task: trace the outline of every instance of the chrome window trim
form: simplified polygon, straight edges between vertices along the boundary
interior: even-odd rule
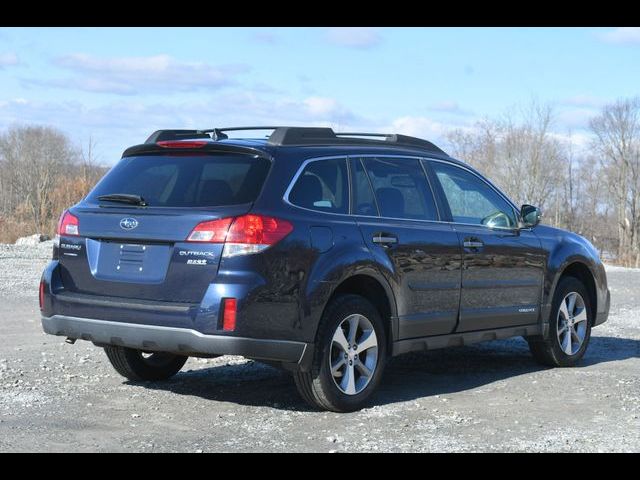
[[[414,159],[444,163],[467,171],[478,178],[486,184],[492,189],[511,206],[517,219],[519,210],[512,201],[487,179],[465,166],[452,161],[430,157],[409,155],[379,154],[364,154],[362,155],[335,155],[309,158],[302,163],[294,175],[287,188],[283,196],[283,201],[288,205],[294,208],[321,214],[345,217],[353,217],[415,222],[467,226],[482,228],[492,231],[503,231],[514,232],[524,230],[530,231],[532,229],[527,228],[523,228],[490,227],[485,225],[450,221],[413,219],[393,217],[362,215],[351,213],[352,192],[351,191],[351,174],[349,166],[349,159],[353,158],[357,160],[365,157],[384,158],[403,158]],[[298,179],[308,164],[317,161],[329,160],[342,159],[346,162],[349,182],[349,208],[348,213],[338,213],[319,210],[311,209],[293,204],[289,199],[289,195]],[[428,175],[426,175],[428,185],[431,189],[434,196],[433,188],[429,182]],[[439,209],[437,214],[440,216]]]

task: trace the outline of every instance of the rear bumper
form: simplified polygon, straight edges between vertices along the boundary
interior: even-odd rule
[[[91,341],[100,345],[114,345],[150,351],[159,351],[187,355],[209,354],[214,355],[239,355],[254,359],[280,362],[305,369],[313,349],[312,345],[302,342],[279,340],[257,339],[219,335],[207,335],[192,329],[108,321],[59,315],[53,315],[49,317],[42,316],[41,320],[44,331],[49,334]]]

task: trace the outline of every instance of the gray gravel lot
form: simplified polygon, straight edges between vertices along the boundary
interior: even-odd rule
[[[367,409],[349,415],[312,411],[299,398],[289,374],[237,356],[213,359],[190,359],[181,373],[168,382],[143,385],[127,381],[113,371],[103,352],[86,341],[67,346],[63,338],[47,336],[41,331],[37,301],[38,278],[51,252],[51,243],[47,242],[37,247],[0,245],[0,325],[5,339],[0,345],[0,451],[337,451],[640,451],[640,270],[611,268],[608,275],[613,298],[612,314],[608,323],[595,329],[588,353],[580,366],[572,369],[544,369],[533,362],[523,339],[514,339],[395,358],[387,371],[380,390]]]

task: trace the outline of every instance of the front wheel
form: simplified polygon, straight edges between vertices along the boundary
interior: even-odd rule
[[[574,366],[585,354],[590,338],[593,316],[587,290],[577,278],[567,277],[560,281],[553,299],[551,313],[549,321],[549,333],[547,338],[535,337],[528,339],[529,346],[535,360],[544,365],[555,367],[567,367]]]
[[[152,381],[165,380],[176,374],[184,365],[189,357],[162,352],[144,352],[139,350],[118,346],[110,346],[103,347],[110,362],[117,372],[128,379],[135,381]]]
[[[299,392],[308,403],[315,407],[338,412],[346,412],[360,409],[375,390],[381,379],[386,359],[386,346],[387,340],[383,323],[378,311],[368,300],[356,295],[343,295],[335,299],[328,305],[322,318],[317,338],[313,364],[310,372],[295,372],[294,377]]]

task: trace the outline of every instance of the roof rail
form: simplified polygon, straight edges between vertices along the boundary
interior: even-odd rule
[[[431,142],[415,137],[398,134],[352,132],[336,133],[330,128],[312,127],[280,127],[275,129],[269,138],[268,143],[274,145],[309,145],[334,144],[357,145],[373,145],[390,144],[399,146],[419,148],[442,154],[446,154],[444,151]],[[357,138],[359,137],[377,137],[381,138],[380,140],[372,138]]]
[[[267,143],[274,146],[333,145],[392,145],[417,148],[447,155],[444,151],[431,142],[420,138],[398,134],[348,132],[336,133],[329,127],[295,127],[273,126],[249,126],[243,127],[216,128],[201,130],[158,130],[151,135],[145,143],[153,143],[165,140],[174,140],[198,138],[211,138],[216,141],[229,138],[224,132],[237,131],[266,130],[273,130],[267,139]],[[360,138],[362,137],[375,137],[373,138]]]

